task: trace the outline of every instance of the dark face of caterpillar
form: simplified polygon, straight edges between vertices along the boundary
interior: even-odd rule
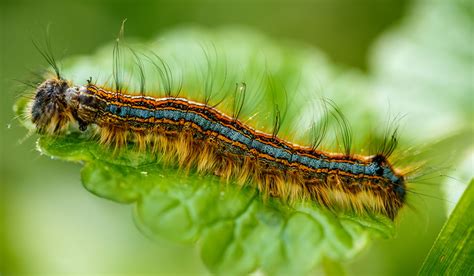
[[[40,133],[45,133],[54,134],[59,132],[65,128],[70,120],[73,119],[73,115],[71,111],[70,100],[68,93],[69,84],[66,81],[58,79],[49,79],[44,82],[37,88],[34,101],[31,110],[31,115],[32,121],[36,126],[37,131]]]

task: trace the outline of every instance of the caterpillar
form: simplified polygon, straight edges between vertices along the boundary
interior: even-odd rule
[[[367,211],[384,215],[394,220],[405,202],[407,193],[406,176],[402,170],[394,168],[388,159],[397,146],[396,130],[384,139],[378,153],[371,155],[360,155],[351,153],[347,121],[334,103],[328,101],[343,132],[344,152],[330,152],[318,148],[325,131],[324,125],[316,129],[316,137],[310,145],[300,145],[278,137],[281,116],[277,105],[273,133],[268,133],[250,125],[240,117],[245,100],[246,83],[237,83],[235,91],[240,92],[235,98],[231,113],[220,110],[218,105],[209,104],[209,95],[205,95],[205,101],[195,101],[189,98],[171,94],[168,88],[164,97],[145,95],[143,66],[140,59],[136,58],[141,80],[140,91],[130,92],[123,89],[123,73],[120,69],[120,49],[117,43],[114,52],[114,88],[97,84],[90,79],[83,85],[74,84],[63,77],[51,53],[40,50],[57,74],[49,77],[36,87],[34,98],[30,103],[29,116],[39,133],[45,135],[61,135],[72,125],[77,125],[79,130],[83,132],[93,129],[91,139],[95,139],[101,144],[119,149],[129,144],[135,144],[137,150],[150,152],[170,163],[177,163],[182,170],[194,169],[199,172],[217,175],[224,181],[234,180],[241,185],[254,185],[263,196],[271,196],[290,201],[306,200],[331,208],[340,207],[362,213]],[[162,72],[170,84],[169,68],[161,58]]]

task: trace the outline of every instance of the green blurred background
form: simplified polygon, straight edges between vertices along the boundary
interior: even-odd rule
[[[317,0],[291,0],[197,1],[188,0],[174,1],[115,1],[109,0],[91,1],[12,1],[0,0],[1,37],[1,71],[0,86],[2,90],[0,132],[1,151],[0,172],[0,274],[52,273],[154,273],[177,274],[182,273],[207,274],[194,248],[161,241],[150,241],[136,229],[132,221],[132,208],[95,197],[82,187],[79,177],[80,164],[73,164],[47,158],[35,151],[35,136],[25,139],[26,132],[13,118],[12,107],[16,97],[22,92],[17,80],[28,80],[29,73],[46,65],[33,46],[32,39],[41,39],[49,23],[55,51],[65,56],[92,53],[97,47],[113,40],[123,19],[127,18],[126,36],[145,39],[153,38],[162,31],[182,25],[216,26],[231,25],[248,26],[277,39],[296,39],[322,49],[335,64],[369,70],[369,52],[374,41],[386,30],[398,24],[412,4],[408,1],[390,0]],[[393,240],[377,240],[358,257],[344,266],[350,274],[394,275],[415,274],[446,216],[441,207],[431,209],[435,215],[421,220],[416,226],[409,224],[420,218],[417,214],[401,222],[399,235]]]

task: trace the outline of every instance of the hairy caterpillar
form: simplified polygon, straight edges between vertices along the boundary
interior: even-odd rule
[[[205,100],[200,102],[178,95],[172,95],[170,85],[172,79],[168,65],[157,54],[155,60],[160,62],[161,79],[168,87],[165,97],[145,96],[145,75],[142,61],[133,50],[140,78],[140,92],[128,92],[124,89],[120,47],[118,43],[114,49],[114,88],[96,84],[89,80],[87,84],[79,86],[63,78],[52,54],[46,51],[41,51],[57,74],[37,86],[34,98],[30,105],[29,115],[39,133],[47,135],[60,135],[73,123],[77,123],[80,131],[86,131],[92,125],[95,135],[90,139],[97,139],[101,144],[119,149],[130,143],[137,144],[137,150],[153,152],[169,162],[174,162],[184,169],[194,168],[198,171],[217,175],[226,180],[232,179],[243,185],[249,183],[255,186],[265,196],[273,196],[288,200],[310,200],[331,208],[337,206],[360,212],[368,211],[382,214],[394,219],[405,201],[407,189],[405,174],[393,167],[387,159],[396,147],[396,130],[385,138],[376,155],[359,155],[351,153],[349,126],[335,105],[329,102],[335,111],[335,117],[342,129],[343,153],[330,152],[317,149],[325,132],[324,125],[315,129],[319,131],[310,146],[302,146],[277,137],[282,117],[277,106],[275,107],[274,128],[271,134],[247,124],[240,114],[245,103],[246,83],[238,83],[231,114],[221,111],[218,104],[214,105],[209,104],[210,91],[203,91]]]

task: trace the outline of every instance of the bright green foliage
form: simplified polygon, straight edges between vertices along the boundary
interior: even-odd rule
[[[239,188],[233,183],[226,184],[211,176],[200,176],[191,172],[186,174],[173,167],[164,167],[154,157],[131,150],[121,151],[116,153],[99,146],[94,142],[77,133],[61,137],[41,137],[38,145],[42,153],[65,160],[83,162],[82,179],[85,187],[98,196],[124,203],[134,203],[136,207],[135,215],[138,226],[152,237],[156,235],[184,243],[198,242],[204,263],[214,272],[222,273],[226,272],[245,273],[260,269],[272,274],[304,273],[308,271],[324,256],[337,260],[342,260],[350,257],[362,248],[369,233],[387,237],[393,235],[393,223],[384,217],[363,217],[346,214],[337,215],[313,204],[298,204],[293,207],[272,198],[263,199],[250,188]]]
[[[474,180],[471,181],[453,212],[443,228],[426,259],[423,266],[420,271],[420,275],[431,275],[436,274],[441,275],[472,275],[474,271],[474,217],[472,213],[474,210]]]
[[[386,111],[387,102],[382,93],[372,93],[371,85],[375,83],[391,96],[389,101],[395,108],[387,113],[407,112],[408,131],[423,133],[404,133],[402,141],[424,140],[423,135],[443,138],[422,147],[405,149],[404,154],[411,157],[401,161],[408,165],[421,161],[432,160],[445,166],[446,160],[460,157],[459,151],[464,151],[472,135],[470,125],[463,121],[471,115],[472,94],[464,93],[473,87],[463,83],[459,96],[448,100],[430,96],[432,92],[447,89],[450,83],[444,83],[438,72],[430,73],[434,78],[412,83],[414,72],[423,75],[429,69],[438,69],[429,63],[433,58],[416,60],[410,56],[404,58],[414,63],[397,67],[399,56],[392,54],[394,50],[409,48],[403,52],[422,57],[423,47],[412,49],[413,45],[435,45],[439,33],[421,32],[426,36],[412,35],[410,27],[399,31],[419,39],[419,43],[406,43],[390,36],[383,38],[375,51],[372,79],[350,70],[342,70],[331,64],[316,50],[306,46],[282,43],[280,47],[256,33],[238,30],[209,32],[201,30],[180,30],[169,33],[137,50],[149,55],[150,48],[164,58],[175,75],[171,86],[176,90],[181,77],[184,81],[182,94],[202,102],[203,91],[212,87],[212,100],[218,102],[223,95],[228,95],[223,105],[229,107],[233,101],[231,94],[237,82],[246,82],[249,94],[242,115],[246,118],[256,115],[258,119],[248,122],[260,130],[269,131],[273,125],[274,104],[288,108],[279,136],[285,138],[290,137],[299,143],[308,142],[305,132],[322,112],[315,103],[324,95],[335,101],[348,116],[354,129],[354,148],[356,152],[367,153],[365,136],[371,136],[387,124]],[[179,242],[198,245],[203,261],[212,272],[241,274],[261,270],[269,274],[300,274],[310,271],[318,262],[322,262],[328,272],[341,270],[336,264],[351,257],[363,248],[370,235],[390,237],[395,233],[392,221],[382,217],[357,216],[347,212],[333,213],[312,203],[301,202],[291,206],[274,198],[263,198],[251,186],[240,188],[234,183],[224,183],[214,176],[198,175],[193,171],[184,172],[171,165],[166,166],[161,163],[159,156],[137,152],[134,146],[115,152],[100,145],[86,133],[82,135],[74,131],[60,137],[40,137],[37,149],[49,156],[70,161],[83,163],[82,180],[85,187],[94,194],[117,202],[135,204],[135,222],[142,231],[151,237],[162,237]],[[91,75],[99,84],[111,79],[112,46],[108,45],[94,55],[64,62],[65,76],[81,86]],[[456,131],[436,132],[447,114],[437,111],[448,103],[463,107],[457,109],[462,119],[450,118]],[[167,84],[157,78],[156,71],[148,63],[146,70],[146,89],[153,92],[163,91]],[[125,59],[126,76],[137,69],[129,52]],[[339,150],[336,140],[331,134],[324,144],[330,149]],[[472,61],[472,57],[458,59],[457,72],[465,73],[464,60]],[[23,114],[26,107],[24,98],[17,103],[17,114]],[[425,106],[436,110],[418,114],[419,107],[429,101],[434,101]],[[464,254],[470,247],[449,259],[449,263],[473,253]],[[463,44],[453,43],[453,39],[443,41],[448,49]],[[132,77],[128,88],[135,91],[139,84]],[[449,16],[450,23],[455,25],[463,17]],[[432,17],[427,17],[420,29],[430,24]],[[27,128],[32,129],[31,123],[23,121]],[[208,80],[209,75],[213,76],[210,87]],[[435,179],[434,184],[438,185],[441,180]],[[413,185],[415,193],[420,186]],[[224,67],[233,69],[225,73]],[[369,137],[371,142],[378,137]],[[208,44],[199,41],[213,41]]]

